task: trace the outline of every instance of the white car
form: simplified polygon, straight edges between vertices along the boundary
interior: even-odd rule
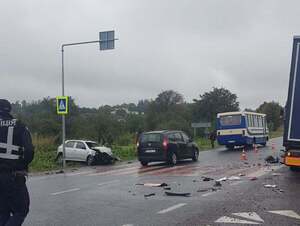
[[[79,140],[67,140],[65,143],[65,155],[67,161],[77,161],[86,162],[88,166],[89,165],[93,165],[95,163],[99,162],[106,163],[110,163],[115,162],[113,161],[117,159],[113,156],[112,150],[109,148],[104,146],[100,146],[100,145],[93,141]],[[63,159],[63,145],[60,145],[57,150],[57,160],[61,163]]]

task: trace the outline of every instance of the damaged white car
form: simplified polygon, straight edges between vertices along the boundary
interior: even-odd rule
[[[93,141],[79,140],[67,140],[65,143],[65,155],[66,161],[75,161],[86,162],[88,166],[89,165],[92,165],[98,163],[105,163],[103,164],[113,163],[117,158],[113,156],[112,150],[110,148],[103,146],[101,146],[97,143]],[[57,150],[57,160],[60,164],[61,163],[63,159],[63,145],[60,145]]]

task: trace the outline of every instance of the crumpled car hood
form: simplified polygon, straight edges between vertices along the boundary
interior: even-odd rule
[[[98,147],[93,147],[92,150],[99,151],[102,153],[106,153],[110,155],[111,157],[113,154],[110,148],[104,146],[100,146]]]

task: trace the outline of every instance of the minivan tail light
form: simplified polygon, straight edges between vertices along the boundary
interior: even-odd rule
[[[168,142],[168,141],[165,137],[163,141],[163,146],[164,150],[167,150]]]

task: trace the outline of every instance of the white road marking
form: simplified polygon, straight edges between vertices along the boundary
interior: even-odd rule
[[[178,204],[165,209],[158,212],[158,214],[164,214],[170,212],[174,210],[182,207],[188,204],[185,203],[180,203]]]
[[[135,226],[132,224],[123,224],[125,225],[121,225],[124,226]]]
[[[256,213],[254,212],[242,212],[240,213],[232,213],[232,215],[238,216],[244,218],[256,221],[263,222],[265,221]]]
[[[118,181],[120,180],[111,180],[113,181],[102,182],[104,183],[99,183],[98,186],[102,186],[109,185],[116,183],[120,182]]]
[[[279,210],[277,211],[268,211],[268,212],[284,216],[291,217],[291,218],[300,219],[300,215],[299,215],[295,212],[291,210]]]
[[[71,189],[58,192],[52,193],[50,194],[53,195],[58,195],[71,192],[75,191],[79,191],[81,189],[79,188],[75,188]]]
[[[237,224],[262,224],[260,223],[250,221],[242,220],[236,218],[226,217],[228,216],[224,216],[215,221],[215,223],[222,223]]]

